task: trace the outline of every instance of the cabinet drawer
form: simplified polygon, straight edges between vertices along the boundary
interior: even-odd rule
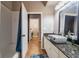
[[[44,47],[50,59],[51,58],[67,58],[59,49],[52,44],[49,40],[45,38],[44,41]]]

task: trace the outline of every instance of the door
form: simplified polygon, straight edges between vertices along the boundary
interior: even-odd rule
[[[28,25],[27,22],[28,24],[27,15],[27,11],[23,3],[22,4],[22,57],[25,57],[28,49]]]
[[[34,37],[37,37],[39,33],[39,19],[37,18],[32,19],[31,17],[30,22],[30,27],[29,31],[31,32],[32,31]],[[29,32],[29,34],[30,34],[30,33]]]
[[[28,18],[29,22],[29,27],[28,25],[29,29],[29,35],[28,38],[29,36],[29,41],[34,37],[39,37],[41,40],[41,18],[40,14],[29,14],[29,20]]]

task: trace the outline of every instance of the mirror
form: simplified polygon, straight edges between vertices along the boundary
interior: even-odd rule
[[[77,23],[78,19],[78,2],[70,2],[65,6],[66,7],[62,9],[59,14],[59,33],[60,33],[66,36],[66,35],[70,35],[73,40],[77,40],[77,25],[78,21]]]

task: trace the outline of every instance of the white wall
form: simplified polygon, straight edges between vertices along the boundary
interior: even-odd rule
[[[54,33],[55,33],[59,34],[58,33],[59,22],[59,11],[58,11],[56,12],[55,13],[54,25]]]
[[[49,16],[45,16],[43,22],[43,33],[53,33],[53,28],[54,22],[54,18],[55,17],[51,16],[47,15]]]
[[[25,37],[22,37],[22,57],[24,58],[26,55],[28,48],[28,22],[27,15],[27,11],[23,3],[22,4],[22,35],[25,35]]]

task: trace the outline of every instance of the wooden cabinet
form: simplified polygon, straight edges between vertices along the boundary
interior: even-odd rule
[[[46,38],[44,36],[44,47],[50,59],[51,58],[66,58],[66,56],[56,47]]]

